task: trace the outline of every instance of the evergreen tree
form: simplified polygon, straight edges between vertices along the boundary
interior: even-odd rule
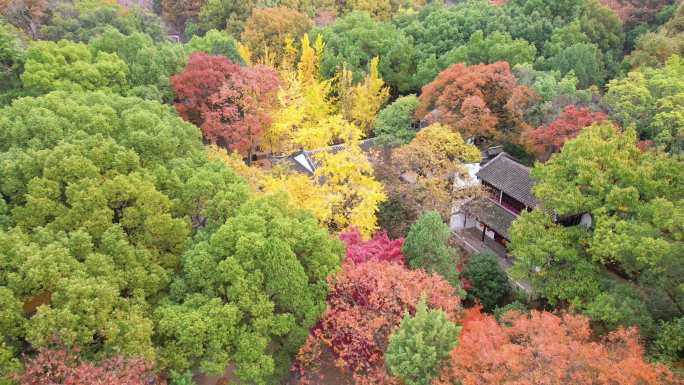
[[[455,287],[459,287],[458,274],[456,267],[458,263],[458,257],[455,249],[449,246],[448,242],[450,235],[450,231],[448,227],[442,220],[441,216],[435,211],[430,211],[421,215],[417,221],[412,225],[403,245],[402,252],[406,257],[409,266],[413,269],[423,269],[429,272],[439,274]]]
[[[386,366],[393,375],[397,377],[406,385],[428,385],[432,383],[432,379],[438,374],[444,360],[448,357],[450,352],[458,343],[457,337],[461,328],[448,321],[444,312],[440,310],[428,310],[424,296],[417,305],[415,317],[405,314],[398,330],[390,337],[387,351],[385,356]]]

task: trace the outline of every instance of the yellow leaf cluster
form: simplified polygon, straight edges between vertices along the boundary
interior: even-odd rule
[[[332,84],[331,80],[322,80],[319,76],[319,64],[325,45],[319,35],[312,48],[308,36],[304,35],[301,41],[301,55],[296,70],[286,64],[292,61],[296,53],[292,48],[286,49],[289,53],[285,55],[281,75],[284,84],[281,88],[278,95],[280,108],[274,116],[272,124],[265,133],[263,147],[270,149],[272,153],[283,154],[288,154],[300,149],[314,149],[328,146],[333,143],[340,143],[361,138],[362,133],[357,127],[347,122],[337,110],[335,102],[331,96]]]
[[[436,154],[451,160],[457,159],[464,163],[472,163],[479,162],[481,158],[481,154],[476,146],[466,144],[461,135],[438,123],[436,123],[419,131],[410,145],[411,147],[429,149],[431,153]]]
[[[237,48],[239,56],[243,60],[246,65],[252,65],[252,56],[251,52],[248,47],[243,44],[239,42],[237,44]]]
[[[330,195],[330,202],[332,214],[331,228],[341,231],[350,227],[356,227],[365,239],[370,237],[377,228],[376,214],[378,209],[378,205],[386,200],[386,196],[382,184],[373,177],[373,169],[368,160],[356,143],[347,143],[345,148],[335,153],[322,152],[314,156],[321,163],[315,173],[316,179],[321,180]]]
[[[319,223],[326,225],[330,223],[332,216],[332,208],[330,202],[330,195],[327,190],[327,187],[316,184],[311,177],[301,174],[288,174],[277,176],[266,176],[262,181],[261,186],[264,193],[273,193],[284,192],[288,197],[290,202],[295,206],[306,210],[312,213]]]
[[[378,70],[379,58],[374,56],[369,65],[369,71],[363,82],[354,86],[352,83],[352,72],[343,68],[338,75],[338,92],[341,96],[340,101],[340,107],[345,118],[359,127],[365,135],[368,135],[378,113],[389,97],[389,88],[385,86],[384,82],[379,76]]]
[[[356,227],[364,237],[369,238],[377,228],[376,215],[378,205],[386,199],[382,184],[374,179],[372,167],[358,146],[353,141],[346,148],[334,153],[322,152],[314,156],[320,165],[313,177],[301,174],[282,172],[276,168],[270,174],[255,166],[247,166],[238,153],[229,153],[224,149],[211,145],[207,149],[209,159],[222,161],[229,165],[238,175],[242,176],[256,193],[263,194],[283,193],[287,195],[290,203],[295,207],[309,211],[323,225],[333,231],[342,231],[350,227]]]

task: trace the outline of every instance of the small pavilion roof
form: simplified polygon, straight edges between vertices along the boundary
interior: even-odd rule
[[[479,169],[476,175],[480,180],[489,184],[522,203],[531,208],[536,206],[537,202],[532,193],[532,189],[534,182],[530,177],[530,169],[518,162],[505,152],[502,152]]]

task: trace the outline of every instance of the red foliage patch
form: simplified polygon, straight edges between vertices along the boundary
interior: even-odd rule
[[[404,239],[402,238],[394,240],[390,240],[386,232],[384,231],[376,233],[370,241],[364,241],[356,228],[342,233],[339,236],[346,246],[346,254],[347,260],[357,263],[364,263],[372,260],[377,261],[384,261],[405,264],[405,258],[401,251]]]
[[[175,106],[180,115],[185,119],[199,126],[207,139],[211,142],[226,145],[232,150],[245,153],[252,151],[271,122],[271,113],[275,109],[280,81],[274,70],[264,66],[244,67],[232,63],[224,56],[213,56],[202,53],[194,53],[190,57],[184,71],[171,77],[171,84],[177,95]]]
[[[454,294],[454,289],[441,277],[428,274],[420,270],[409,270],[398,264],[371,260],[362,264],[346,263],[342,271],[330,281],[327,309],[309,337],[306,344],[300,351],[296,367],[304,377],[303,383],[315,373],[315,366],[324,349],[330,349],[336,358],[336,365],[352,372],[356,384],[389,384],[395,381],[385,373],[384,362],[384,353],[387,347],[389,335],[397,328],[406,311],[413,314],[421,296],[426,295],[428,307],[442,309],[450,320],[457,321],[461,315],[460,299]]]
[[[553,153],[559,151],[565,142],[576,137],[582,129],[595,123],[607,120],[608,116],[602,112],[593,112],[585,107],[578,108],[572,105],[566,107],[552,123],[546,126],[541,126],[529,132],[527,136],[528,145],[535,154],[543,160],[547,159]]]
[[[161,380],[152,372],[150,367],[141,359],[126,359],[119,357],[106,360],[97,365],[80,360],[77,350],[41,350],[38,355],[27,363],[25,372],[17,378],[21,385],[50,385],[54,384],[75,385],[165,385],[165,381]]]

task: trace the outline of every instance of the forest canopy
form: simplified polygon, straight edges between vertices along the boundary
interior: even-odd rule
[[[0,385],[99,384],[217,385],[222,384],[515,385],[678,385],[684,383],[684,2],[672,0],[376,0],[117,0],[0,0]],[[499,164],[504,170],[488,179],[485,173]]]

